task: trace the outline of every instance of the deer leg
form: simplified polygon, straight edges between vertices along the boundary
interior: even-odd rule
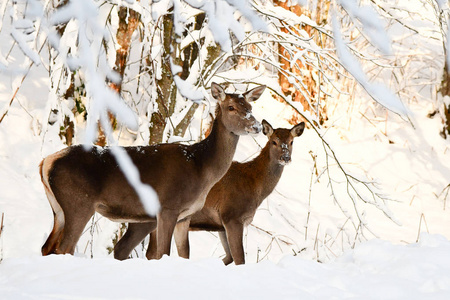
[[[64,218],[57,218],[56,214],[54,213],[53,212],[54,218],[54,223],[53,228],[51,232],[44,245],[42,246],[41,251],[42,255],[44,256],[55,253],[56,248],[58,248],[59,243],[61,239],[62,233],[64,226]]]
[[[220,231],[219,234],[220,239],[226,254],[225,258],[223,260],[224,264],[227,265],[233,262],[233,258],[231,254],[230,249],[225,231]]]
[[[177,222],[178,214],[172,210],[166,209],[162,209],[157,217],[157,254],[156,258],[159,259],[165,254],[170,256],[171,241],[175,226]]]
[[[232,221],[224,224],[224,225],[229,246],[232,257],[236,265],[243,264],[245,263],[245,256],[243,246],[243,224],[236,221]]]
[[[150,222],[146,223],[129,223],[127,231],[124,235],[114,247],[114,258],[119,260],[123,260],[127,259],[132,251],[145,237],[148,234],[156,228],[156,222]]]
[[[190,253],[189,237],[189,233],[190,217],[184,219],[176,224],[174,232],[174,236],[177,248],[178,254],[180,257],[184,258],[189,259]]]
[[[146,256],[148,260],[155,259],[157,258],[157,237],[156,230],[153,230],[150,234],[150,238],[149,243],[146,254]]]
[[[73,215],[67,215],[66,218],[64,228],[62,234],[61,241],[55,251],[56,254],[66,254],[68,253],[73,255],[75,250],[76,245],[83,232],[84,229],[87,223],[94,213],[93,209],[90,213],[85,212],[81,212]]]

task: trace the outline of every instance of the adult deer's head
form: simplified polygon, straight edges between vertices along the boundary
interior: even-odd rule
[[[259,133],[262,128],[261,124],[253,117],[251,105],[248,103],[256,100],[260,97],[266,86],[260,86],[253,89],[242,94],[231,94],[225,93],[224,89],[219,85],[213,82],[211,86],[211,91],[212,95],[218,102],[220,112],[222,116],[222,122],[229,131],[237,135],[241,135],[249,133]]]
[[[284,165],[288,164],[291,160],[291,156],[293,145],[293,139],[299,136],[303,133],[305,126],[304,122],[299,123],[290,129],[280,128],[274,130],[270,124],[264,119],[262,122],[263,129],[263,133],[269,138],[268,142],[270,154],[271,159],[276,159],[280,165]]]

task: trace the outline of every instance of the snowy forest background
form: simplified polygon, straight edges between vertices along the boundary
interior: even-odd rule
[[[29,259],[40,255],[41,246],[50,232],[53,218],[38,173],[38,163],[47,155],[72,144],[93,143],[100,145],[144,145],[166,142],[194,143],[207,136],[215,105],[209,92],[211,82],[223,83],[229,92],[241,92],[260,84],[268,86],[260,100],[252,104],[256,118],[269,120],[273,127],[291,127],[301,121],[307,121],[305,133],[295,141],[292,159],[275,191],[263,202],[245,236],[247,263],[285,261],[291,256],[323,263],[333,262],[354,249],[382,249],[390,253],[392,245],[408,246],[423,242],[421,233],[439,234],[423,238],[440,249],[449,249],[450,217],[447,203],[450,186],[449,160],[450,102],[448,35],[449,6],[447,1],[423,0],[406,1],[356,0],[313,1],[219,0],[104,1],[8,0],[0,4],[0,216],[0,270],[3,265],[6,274],[17,276],[7,264],[56,266],[64,261]],[[95,214],[77,246],[76,256],[112,259],[111,249],[123,233],[126,225],[111,222]],[[221,257],[224,253],[217,234],[195,232],[190,235],[192,260]],[[245,161],[255,157],[267,139],[261,135],[242,137],[234,160]],[[133,251],[133,258],[145,258],[145,241]],[[432,292],[444,289],[450,278],[437,271],[441,281]],[[450,260],[437,255],[437,260],[450,270]],[[200,266],[214,269],[218,264],[201,261]],[[374,239],[389,241],[393,244],[369,244]],[[183,262],[171,261],[177,267],[189,268]],[[0,284],[12,282],[0,276]],[[11,299],[18,293],[11,289]]]

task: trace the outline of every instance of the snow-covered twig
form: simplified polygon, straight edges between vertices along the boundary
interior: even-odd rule
[[[340,161],[332,147],[326,140],[320,130],[303,112],[299,111],[297,107],[283,95],[275,89],[268,87],[269,89],[279,97],[288,105],[306,120],[319,138],[321,139],[325,155],[329,186],[335,202],[346,217],[351,219],[354,224],[353,219],[344,208],[334,189],[333,176],[330,172],[330,166],[333,164],[328,160],[331,158],[338,168],[345,179],[347,194],[357,216],[359,225],[371,231],[368,227],[368,224],[358,206],[359,201],[373,206],[381,211],[392,221],[397,224],[401,224],[393,215],[385,204],[386,199],[380,193],[373,191],[373,183],[362,180],[351,174],[346,170]],[[370,197],[366,197],[363,193],[369,193]],[[358,187],[362,187],[362,192]],[[372,231],[371,233],[376,236]]]
[[[2,112],[0,112],[1,117],[0,118],[0,124],[1,124],[3,120],[8,113],[11,106],[18,93],[31,69],[35,63],[34,61],[31,61],[25,73],[20,81],[20,83],[16,88],[8,104],[2,110]],[[42,50],[45,45],[45,43],[44,42],[38,52],[39,53],[41,53]]]

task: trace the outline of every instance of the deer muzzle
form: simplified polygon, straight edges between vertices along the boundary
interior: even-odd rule
[[[280,159],[279,158],[279,163],[282,165],[286,165],[290,163],[291,161],[291,154],[289,150],[287,148],[287,144],[284,148],[282,144],[283,150]]]
[[[258,133],[262,131],[262,124],[260,122],[256,121],[255,120],[255,124],[252,127],[254,131],[254,133]]]
[[[259,122],[252,116],[252,121],[253,121],[250,126],[246,128],[246,132],[256,134],[262,131],[262,124]]]

